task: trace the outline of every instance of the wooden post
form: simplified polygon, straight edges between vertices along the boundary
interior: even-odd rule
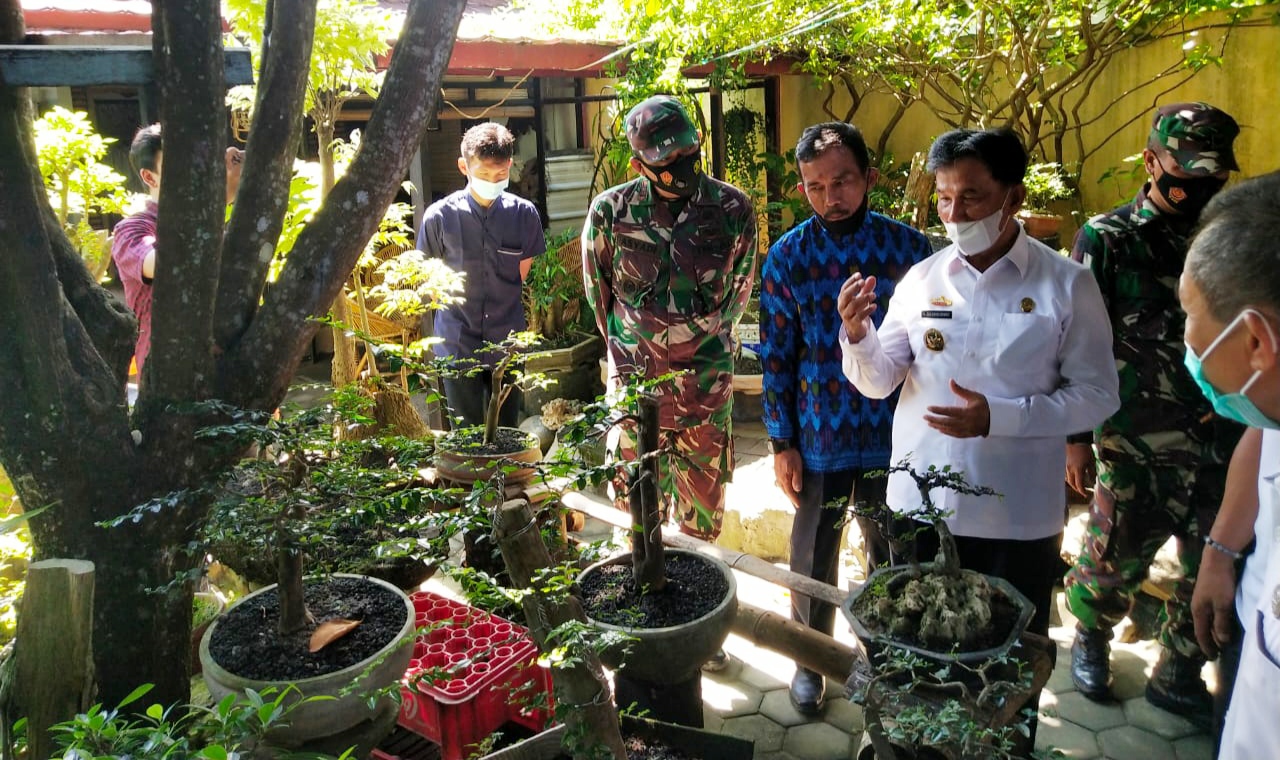
[[[586,737],[574,751],[574,758],[594,757],[598,746],[604,746],[616,760],[626,760],[627,756],[622,740],[620,727],[611,692],[598,657],[593,651],[581,651],[573,660],[574,664],[559,668],[554,679],[555,699],[562,705],[570,706],[566,719],[568,736]],[[516,499],[505,502],[498,510],[494,531],[509,573],[517,589],[529,589],[536,572],[552,564],[527,501]],[[570,594],[554,599],[535,593],[524,595],[523,604],[531,632],[541,651],[548,651],[547,636],[555,627],[570,621],[588,622],[579,600]]]
[[[94,564],[86,560],[53,559],[32,563],[28,568],[23,602],[18,619],[15,649],[15,696],[19,713],[28,716],[28,757],[51,758],[53,751],[48,728],[88,709],[92,695],[93,677],[92,634],[93,624]]]

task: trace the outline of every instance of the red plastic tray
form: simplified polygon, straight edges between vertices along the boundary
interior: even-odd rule
[[[464,760],[475,751],[476,745],[510,720],[534,730],[541,730],[547,721],[551,697],[550,671],[537,665],[537,649],[525,627],[453,600],[425,591],[411,595],[419,627],[435,626],[415,641],[414,654],[402,685],[402,703],[398,724],[440,745],[443,760]]]

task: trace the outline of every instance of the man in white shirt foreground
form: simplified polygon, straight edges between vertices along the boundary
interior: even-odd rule
[[[952,514],[946,521],[956,537],[962,567],[1007,579],[1037,607],[1029,630],[1047,634],[1052,587],[1058,573],[1065,498],[1065,436],[1093,428],[1118,409],[1118,380],[1112,352],[1111,330],[1100,292],[1091,272],[1026,235],[1014,216],[1023,203],[1027,155],[1018,137],[1008,130],[979,131],[960,129],[940,136],[929,151],[928,168],[936,175],[938,210],[953,244],[913,267],[898,285],[878,331],[869,319],[876,307],[873,277],[850,276],[839,294],[845,373],[863,395],[881,399],[903,385],[893,428],[893,461],[908,457],[917,471],[950,465],[974,485],[992,488],[998,496],[933,493],[936,506]],[[907,473],[894,473],[888,484],[888,504],[896,513],[910,513],[921,506],[915,483]],[[936,549],[937,537],[931,529],[916,538],[917,553],[928,559]]]
[[[1190,247],[1178,291],[1185,313],[1186,366],[1217,414],[1262,430],[1261,441],[1252,430],[1241,441],[1228,474],[1228,500],[1243,474],[1257,475],[1257,521],[1249,509],[1231,510],[1226,502],[1206,540],[1205,560],[1219,553],[1225,561],[1239,558],[1254,531],[1257,547],[1247,561],[1239,605],[1245,637],[1218,760],[1258,760],[1280,757],[1280,596],[1280,553],[1277,549],[1276,510],[1280,510],[1280,461],[1275,460],[1280,432],[1280,242],[1280,175],[1279,171],[1235,186],[1215,196],[1200,217],[1201,228]],[[1198,640],[1208,656],[1227,643],[1233,632],[1227,603],[1214,602],[1212,615],[1199,603],[1214,575],[1212,571],[1199,577],[1193,602]],[[1256,467],[1239,459],[1249,452],[1258,457]],[[1246,497],[1238,504],[1251,506]]]

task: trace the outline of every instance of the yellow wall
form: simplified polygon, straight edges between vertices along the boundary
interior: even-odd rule
[[[1242,176],[1254,176],[1280,169],[1280,150],[1276,146],[1275,129],[1268,130],[1265,125],[1274,119],[1280,100],[1280,27],[1268,21],[1280,8],[1274,4],[1255,10],[1254,20],[1232,30],[1220,67],[1210,67],[1167,94],[1158,94],[1179,79],[1166,78],[1160,86],[1139,90],[1099,122],[1083,132],[1086,148],[1117,129],[1124,120],[1140,111],[1148,114],[1127,126],[1088,160],[1081,183],[1083,206],[1089,213],[1108,209],[1135,193],[1140,182],[1118,187],[1112,181],[1101,185],[1097,179],[1108,167],[1122,166],[1123,158],[1143,149],[1149,129],[1152,103],[1204,100],[1232,114],[1243,129],[1235,144]],[[1178,35],[1117,55],[1108,72],[1097,80],[1085,105],[1098,107],[1113,100],[1127,89],[1180,60],[1184,36]],[[780,136],[783,147],[792,148],[805,126],[832,118],[821,109],[826,92],[808,76],[785,76],[781,88]],[[925,105],[915,104],[897,125],[887,147],[899,163],[908,160],[914,152],[926,150],[934,137],[948,129]],[[854,120],[873,147],[896,106],[892,98],[875,94],[864,101]],[[1200,36],[1211,42],[1221,39],[1222,30],[1209,28],[1223,20],[1219,14],[1199,18]],[[831,109],[841,117],[848,107],[848,97],[836,97]]]

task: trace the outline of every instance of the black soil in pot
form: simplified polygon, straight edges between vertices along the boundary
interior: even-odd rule
[[[304,592],[307,605],[317,624],[336,617],[362,621],[358,627],[314,654],[308,651],[313,626],[286,637],[278,634],[279,600],[275,589],[263,592],[236,605],[220,618],[210,640],[210,652],[213,660],[230,673],[249,679],[275,681],[294,681],[332,673],[367,659],[392,642],[405,625],[407,611],[403,599],[387,588],[355,578],[320,578],[307,581]]]
[[[602,566],[580,580],[583,604],[593,620],[623,627],[648,628],[662,628],[693,621],[709,613],[723,602],[728,591],[728,582],[716,566],[695,556],[670,553],[665,555],[667,584],[661,593],[640,594],[633,579],[632,568],[629,562]]]

